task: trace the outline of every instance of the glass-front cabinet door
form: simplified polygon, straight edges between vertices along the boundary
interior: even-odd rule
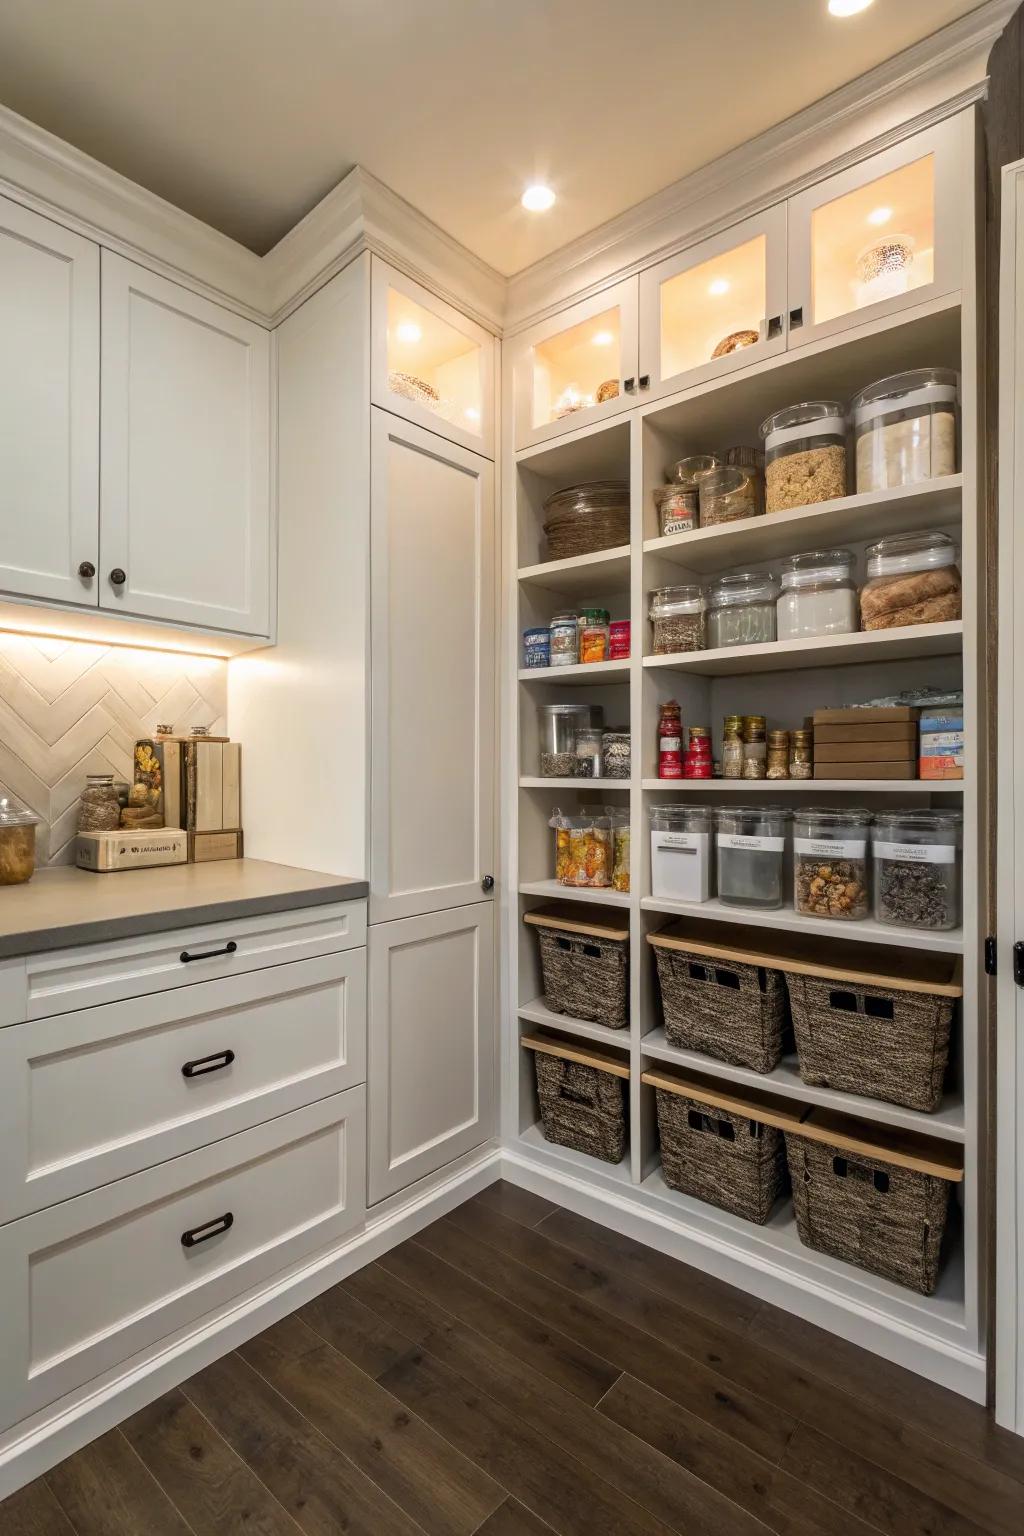
[[[637,278],[624,280],[544,321],[510,342],[515,418],[515,448],[521,449],[614,414],[637,404]]]
[[[375,256],[372,265],[372,397],[374,404],[493,459],[494,427],[494,339],[486,330]]]
[[[785,349],[786,265],[786,206],[782,203],[661,262],[641,275],[639,381],[641,393],[655,398],[741,367]]]
[[[789,344],[792,348],[938,297],[960,288],[962,224],[958,206],[965,152],[964,125],[955,116],[792,197],[789,204]]]

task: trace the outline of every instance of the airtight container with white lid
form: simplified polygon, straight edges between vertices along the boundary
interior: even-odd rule
[[[867,547],[866,553],[867,581],[860,593],[861,626],[864,631],[918,624],[958,620],[961,616],[961,579],[957,561],[957,545],[941,530],[892,536]]]
[[[777,635],[779,641],[855,632],[859,629],[859,604],[853,576],[855,557],[850,551],[841,549],[812,551],[791,556],[783,564],[780,577],[781,593],[777,605]]]
[[[835,498],[846,494],[846,415],[844,405],[835,401],[811,401],[797,404],[775,412],[762,423],[760,430],[765,446],[766,510],[771,513]]]
[[[651,894],[656,899],[704,902],[710,898],[712,887],[713,839],[716,815],[712,808],[681,805],[652,805],[649,809],[651,844]]]
[[[903,486],[956,472],[959,376],[953,369],[925,368],[887,377],[867,387],[854,398],[851,407],[855,440],[856,486],[858,493]]]

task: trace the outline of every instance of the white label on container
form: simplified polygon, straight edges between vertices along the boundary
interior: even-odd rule
[[[785,838],[772,836],[753,836],[717,833],[717,844],[719,848],[743,849],[749,851],[784,852]]]
[[[797,854],[823,858],[863,859],[866,854],[866,840],[794,838],[794,850]]]
[[[709,833],[682,833],[655,831],[653,835],[656,841],[655,846],[668,848],[683,849],[706,852],[709,840]]]
[[[873,851],[876,858],[887,860],[898,860],[903,862],[922,863],[955,864],[958,850],[952,845],[910,844],[876,841],[873,846]]]

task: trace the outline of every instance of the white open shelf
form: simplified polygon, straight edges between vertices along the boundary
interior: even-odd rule
[[[961,620],[806,639],[792,640],[644,657],[644,668],[683,671],[706,676],[736,676],[755,673],[836,666],[958,654],[962,648],[963,626]]]
[[[630,1047],[630,1030],[628,1026],[618,1029],[557,1013],[549,1008],[544,997],[539,997],[517,1009],[519,1018],[551,1030],[579,1036],[627,1051]]]
[[[895,780],[866,779],[804,780],[742,780],[717,778],[709,780],[644,778],[641,787],[647,791],[691,794],[740,793],[759,797],[766,794],[851,793],[919,794],[963,792],[967,780],[945,780],[941,781],[913,779]],[[577,780],[542,780],[538,782],[578,784]]]
[[[518,886],[520,894],[556,899],[621,907],[629,907],[631,900],[629,893],[619,892],[610,888],[582,887],[568,887],[553,878],[548,879],[522,882]]]
[[[628,682],[630,665],[628,660],[578,664],[570,666],[519,668],[519,681],[527,683],[540,683],[576,686],[599,686],[608,682]]]
[[[805,1084],[800,1075],[795,1053],[787,1055],[771,1073],[762,1073],[721,1061],[700,1052],[679,1048],[668,1043],[664,1028],[658,1028],[642,1037],[641,1048],[644,1054],[690,1071],[759,1089],[808,1104],[825,1106],[857,1117],[939,1138],[962,1143],[965,1138],[963,1098],[958,1090],[947,1095],[938,1111],[931,1114],[888,1103],[869,1097]]]
[[[630,576],[630,549],[628,544],[577,557],[540,563],[520,568],[517,575],[520,584],[567,595],[585,594],[602,590],[628,587]]]
[[[542,788],[599,789],[603,792],[610,790],[629,791],[631,782],[625,779],[570,777],[551,777],[522,775],[519,780],[520,788]]]
[[[797,913],[790,907],[779,909],[762,909],[728,906],[715,897],[704,903],[674,901],[645,896],[640,903],[644,910],[717,922],[736,923],[793,932],[808,932],[836,939],[883,944],[893,947],[930,950],[955,955],[964,952],[964,937],[962,929],[933,932],[884,924],[872,918],[847,921],[808,917]]]
[[[521,1133],[520,1141],[523,1148],[532,1152],[541,1152],[556,1164],[561,1164],[574,1173],[584,1171],[596,1177],[603,1177],[613,1183],[631,1185],[630,1159],[628,1152],[619,1164],[611,1164],[572,1149],[547,1142],[539,1124],[534,1124]]]

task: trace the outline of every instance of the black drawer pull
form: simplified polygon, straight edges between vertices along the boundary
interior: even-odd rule
[[[187,950],[181,952],[180,959],[182,963],[187,963],[209,959],[236,952],[238,947],[236,941],[228,941],[224,948],[198,953],[191,953]]]
[[[184,1232],[181,1237],[181,1245],[186,1248],[191,1248],[213,1237],[229,1230],[233,1225],[234,1219],[233,1214],[229,1211],[222,1216],[202,1225]]]
[[[186,1062],[180,1069],[184,1078],[193,1078],[213,1072],[230,1066],[235,1061],[235,1053],[230,1048],[201,1058]]]

